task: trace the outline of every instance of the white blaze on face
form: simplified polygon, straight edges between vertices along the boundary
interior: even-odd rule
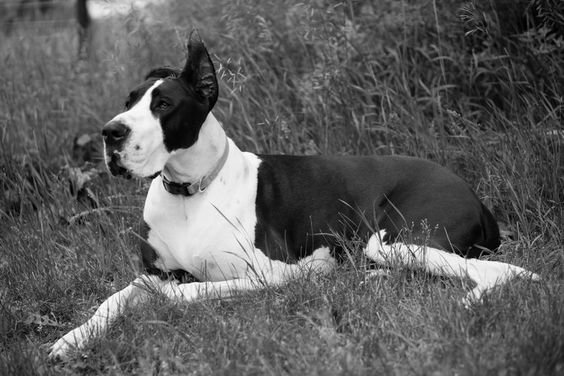
[[[111,121],[119,121],[129,128],[130,132],[126,141],[120,154],[122,165],[133,174],[138,176],[145,177],[152,175],[162,170],[168,159],[171,154],[165,149],[163,131],[159,119],[151,112],[150,107],[153,90],[163,82],[162,79],[155,82],[144,94],[141,99],[128,110],[115,116]]]

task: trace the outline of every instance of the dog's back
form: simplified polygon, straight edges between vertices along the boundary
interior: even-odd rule
[[[400,236],[409,237],[416,243],[423,243],[471,257],[476,257],[487,248],[494,250],[499,244],[499,231],[491,214],[479,200],[464,181],[446,169],[434,163],[416,158],[396,156],[359,157],[289,156],[260,155],[261,162],[258,173],[257,204],[257,246],[276,259],[298,259],[309,254],[322,245],[338,246],[338,242],[331,234],[341,234],[348,238],[359,235],[361,239],[381,229],[386,230],[388,237],[385,241],[394,241]]]

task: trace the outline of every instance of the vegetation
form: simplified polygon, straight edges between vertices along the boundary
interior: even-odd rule
[[[510,1],[478,0],[462,5],[456,1],[295,1],[219,0],[211,2],[172,1],[95,22],[89,59],[77,61],[75,28],[14,27],[2,38],[0,92],[0,374],[356,374],[561,374],[564,370],[564,126],[564,11],[559,0]],[[131,309],[108,333],[66,364],[47,362],[48,347],[66,331],[83,322],[108,295],[130,283],[139,271],[135,232],[148,182],[109,178],[99,160],[99,129],[121,109],[126,92],[152,68],[161,65],[181,66],[185,57],[185,39],[191,28],[198,28],[214,59],[221,81],[220,98],[214,112],[230,135],[242,148],[256,152],[314,154],[407,154],[433,159],[463,176],[495,214],[504,230],[504,242],[494,259],[518,264],[542,275],[542,282],[516,281],[497,290],[483,304],[468,310],[458,304],[467,287],[464,281],[441,280],[407,270],[395,270],[386,279],[365,281],[366,263],[357,251],[362,245],[351,245],[352,258],[327,277],[297,280],[282,288],[269,288],[224,301],[206,301],[195,304],[175,304],[156,296],[148,306]]]

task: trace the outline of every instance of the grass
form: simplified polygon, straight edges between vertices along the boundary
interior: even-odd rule
[[[458,20],[456,2],[382,1],[375,5],[367,1],[334,4],[239,0],[209,2],[170,2],[125,17],[98,21],[89,60],[77,62],[75,28],[39,29],[21,27],[2,37],[0,90],[0,374],[354,374],[561,374],[564,370],[564,194],[562,136],[564,57],[557,47],[562,40],[544,30],[511,36],[496,33],[496,18]],[[67,364],[48,363],[47,347],[65,332],[83,322],[108,295],[127,285],[139,273],[136,233],[148,182],[111,179],[99,162],[72,148],[75,137],[94,133],[121,108],[125,94],[149,69],[161,65],[183,65],[186,34],[197,26],[212,54],[221,79],[221,94],[215,112],[230,136],[244,149],[260,152],[311,154],[409,154],[433,159],[462,175],[497,216],[506,236],[496,260],[511,262],[541,274],[542,282],[517,281],[496,290],[484,304],[468,310],[457,304],[466,291],[463,281],[442,280],[404,270],[394,270],[388,278],[364,282],[365,263],[354,243],[350,248],[354,262],[346,262],[328,276],[293,281],[289,285],[240,295],[230,300],[178,305],[156,297],[146,306],[132,309],[104,336]],[[473,2],[488,15],[487,2]]]

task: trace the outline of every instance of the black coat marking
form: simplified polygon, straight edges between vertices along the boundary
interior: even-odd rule
[[[429,245],[470,257],[477,257],[484,251],[480,246],[493,250],[499,246],[499,233],[497,225],[491,214],[481,203],[466,183],[445,168],[429,161],[399,156],[377,157],[313,157],[260,155],[262,162],[259,167],[256,207],[257,218],[256,237],[256,246],[265,252],[270,258],[292,262],[308,255],[321,246],[328,246],[339,251],[339,243],[330,233],[343,234],[348,240],[357,236],[364,241],[377,230],[386,229],[388,236],[387,242],[393,242],[403,228],[413,229],[414,243],[423,243],[426,232],[425,223],[429,226],[430,234]]]

